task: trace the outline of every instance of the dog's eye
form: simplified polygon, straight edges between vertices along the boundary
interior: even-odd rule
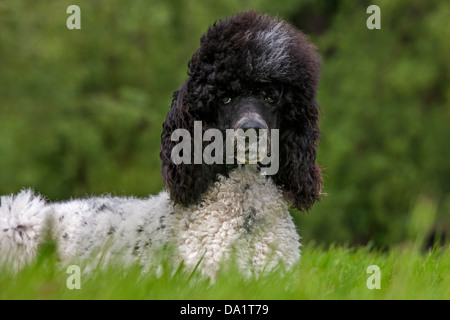
[[[270,94],[268,94],[264,93],[264,99],[267,103],[272,104],[276,103],[276,99],[274,95]]]
[[[277,101],[272,97],[270,96],[266,96],[264,99],[267,103],[272,104],[273,104]]]
[[[270,104],[275,104],[277,101],[277,96],[276,92],[273,89],[267,88],[263,90],[262,89],[262,94],[265,101],[266,102]]]
[[[224,97],[222,98],[221,99],[221,100],[223,104],[228,104],[233,100],[229,97]]]

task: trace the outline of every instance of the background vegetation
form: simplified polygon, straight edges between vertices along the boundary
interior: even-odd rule
[[[0,5],[0,194],[17,193],[22,187],[32,187],[50,200],[59,200],[91,194],[111,193],[142,196],[157,193],[163,186],[160,174],[159,147],[161,128],[172,94],[185,80],[188,59],[198,46],[200,36],[214,20],[251,8],[280,16],[309,34],[324,59],[319,99],[322,110],[319,162],[324,169],[324,186],[328,196],[307,215],[293,212],[304,243],[315,242],[320,244],[345,243],[352,245],[369,244],[383,249],[420,238],[423,244],[432,232],[445,233],[450,231],[450,172],[449,141],[450,105],[450,2],[437,0],[362,1],[266,0],[197,0],[41,1],[1,0]],[[81,7],[81,30],[68,30],[66,7],[75,3]],[[381,7],[381,30],[368,30],[366,9],[372,3]]]

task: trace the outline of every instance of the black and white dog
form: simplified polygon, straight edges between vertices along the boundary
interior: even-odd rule
[[[167,189],[158,195],[144,199],[103,196],[50,204],[31,190],[25,190],[16,195],[2,196],[0,210],[0,261],[17,269],[33,259],[46,232],[56,241],[58,254],[63,262],[84,259],[138,263],[149,267],[154,261],[154,253],[168,244],[174,246],[176,259],[189,267],[198,266],[206,274],[214,276],[220,264],[235,253],[239,267],[245,274],[270,269],[277,265],[292,266],[300,257],[299,237],[288,210],[289,205],[306,212],[320,198],[322,182],[320,169],[316,162],[317,143],[319,138],[317,92],[320,70],[320,57],[306,36],[284,21],[249,10],[215,23],[202,37],[200,46],[189,62],[188,78],[181,88],[175,92],[170,110],[163,125],[161,144],[162,176]],[[263,175],[261,162],[250,164],[236,162],[196,163],[190,154],[184,163],[173,162],[173,149],[180,141],[173,137],[174,130],[182,129],[190,133],[192,147],[195,143],[194,127],[197,120],[202,122],[202,133],[214,128],[225,135],[228,129],[278,130],[279,167],[275,174]]]

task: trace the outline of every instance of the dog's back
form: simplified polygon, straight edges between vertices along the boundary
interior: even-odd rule
[[[165,221],[172,211],[173,207],[167,193],[163,191],[158,195],[144,199],[106,196],[81,199],[58,203],[47,203],[41,196],[37,195],[31,190],[25,190],[16,195],[6,196],[1,196],[0,217],[0,263],[9,265],[17,270],[34,258],[40,244],[48,237],[56,243],[59,258],[66,262],[90,258],[92,263],[108,263],[113,257],[121,257],[120,263],[141,262],[149,259],[150,254],[160,248],[169,241],[169,228]]]

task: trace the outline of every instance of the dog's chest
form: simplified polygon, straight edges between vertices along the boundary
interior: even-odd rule
[[[205,193],[201,204],[177,210],[175,215],[174,228],[177,245],[181,258],[189,265],[195,266],[201,259],[207,265],[212,265],[216,266],[235,249],[239,252],[263,245],[270,246],[271,228],[281,219],[287,219],[287,206],[282,197],[281,193],[272,181],[251,170],[241,169],[233,172],[228,178],[220,177],[218,182]]]

